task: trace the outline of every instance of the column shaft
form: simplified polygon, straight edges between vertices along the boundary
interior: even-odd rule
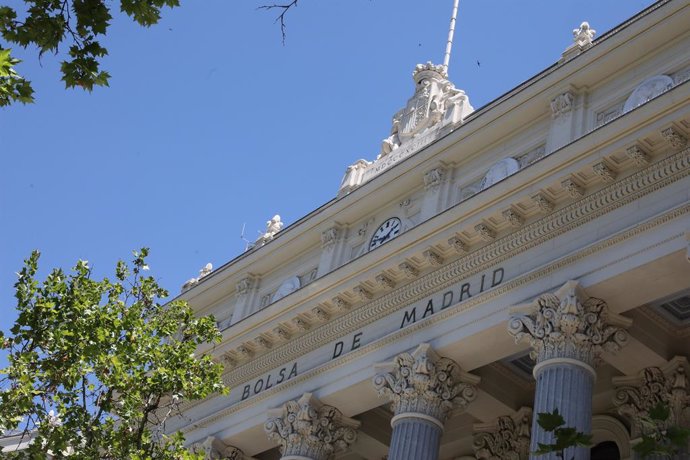
[[[578,365],[559,363],[560,364],[547,365],[539,370],[539,373],[536,377],[536,385],[534,409],[534,414],[549,413],[556,409],[565,419],[565,427],[573,427],[584,433],[591,433],[592,413],[592,396],[594,377],[590,371]],[[533,418],[532,434],[530,452],[537,451],[539,443],[554,443],[553,434],[545,432],[537,423],[538,415]],[[577,448],[566,451],[566,458],[578,460],[588,460],[590,456],[590,448]],[[530,459],[549,460],[554,460],[558,457],[554,453],[541,456],[530,455]]]
[[[442,429],[437,425],[433,423],[422,419],[410,417],[401,419],[394,424],[392,438],[388,458],[390,460],[438,460],[439,456],[439,450],[442,433]]]

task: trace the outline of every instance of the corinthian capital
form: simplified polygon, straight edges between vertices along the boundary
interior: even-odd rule
[[[240,460],[244,459],[244,455],[241,450],[232,446],[227,446],[220,440],[212,436],[208,436],[204,441],[195,444],[192,448],[191,451],[198,454],[202,452],[205,460],[214,460],[218,459],[229,460]]]
[[[384,371],[375,376],[373,382],[380,396],[386,396],[391,402],[396,416],[404,414],[420,414],[433,418],[442,426],[454,405],[464,408],[476,398],[476,386],[479,382],[480,378],[462,371],[453,360],[439,356],[429,344],[423,343],[412,353],[401,353],[392,362],[378,365]]]
[[[356,440],[356,429],[360,426],[360,422],[344,416],[336,407],[324,405],[310,393],[306,393],[299,399],[286,402],[282,407],[268,411],[268,420],[263,427],[270,439],[279,443],[283,457],[293,456],[317,460],[329,460],[335,451],[344,449]]]
[[[661,429],[673,425],[690,428],[690,388],[688,384],[688,359],[681,356],[676,356],[664,367],[649,367],[642,370],[638,376],[626,377],[614,377],[613,382],[615,387],[614,404],[620,414],[628,419],[631,424],[632,437],[637,437],[646,433],[647,426],[643,421],[649,417],[650,410],[660,403],[664,404],[670,409],[669,419]],[[664,425],[664,421],[658,424]]]
[[[527,340],[533,349],[531,355],[538,363],[555,358],[566,358],[580,361],[590,366],[597,365],[602,351],[616,352],[627,342],[628,335],[624,329],[631,325],[631,320],[610,312],[607,305],[603,300],[595,298],[587,298],[583,290],[576,281],[569,281],[555,293],[541,295],[533,302],[521,308],[529,312],[512,316],[509,323],[508,332],[515,337],[516,342]]]
[[[531,408],[524,407],[512,416],[500,416],[492,423],[474,425],[474,435],[473,446],[476,458],[480,460],[527,460],[529,456],[530,433],[532,414]]]

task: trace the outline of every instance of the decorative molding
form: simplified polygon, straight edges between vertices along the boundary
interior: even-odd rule
[[[312,312],[317,319],[322,322],[326,322],[330,319],[330,315],[329,314],[323,307],[319,306],[312,308]]]
[[[614,377],[612,381],[616,388],[613,402],[617,409],[619,414],[627,418],[631,425],[633,438],[639,437],[647,432],[642,418],[649,416],[649,411],[659,403],[666,403],[670,410],[669,420],[665,423],[660,423],[660,428],[664,429],[669,426],[674,425],[690,428],[690,389],[688,385],[688,361],[686,357],[676,356],[662,368],[656,367],[649,367],[642,370],[637,376],[627,377]]]
[[[468,245],[457,235],[448,239],[448,243],[457,253],[462,254],[466,254],[469,249]]]
[[[207,426],[272,396],[278,391],[284,391],[302,384],[315,376],[332,371],[337,367],[360,358],[365,354],[415,334],[424,329],[448,320],[453,317],[491,300],[505,295],[519,287],[551,275],[554,272],[636,236],[645,233],[680,217],[690,214],[690,204],[673,209],[666,213],[590,246],[529,273],[502,284],[498,287],[476,296],[461,305],[449,308],[438,314],[412,325],[373,343],[304,373],[280,386],[212,414],[180,430],[185,433]],[[387,299],[385,295],[366,308],[353,311],[359,318],[350,318],[346,315],[312,333],[319,332],[319,342],[315,345],[310,341],[292,342],[290,348],[282,348],[283,353],[272,356],[267,355],[260,358],[275,358],[275,363],[257,365],[252,369],[247,369],[246,365],[225,376],[224,380],[226,384],[236,386],[260,374],[271,366],[285,362],[309,351],[314,346],[319,346],[329,342],[332,338],[334,332],[337,336],[357,330],[363,324],[369,324],[389,312],[376,310],[391,305],[387,302],[399,301],[394,307],[404,308],[401,299]],[[656,244],[626,255],[606,265],[611,265],[622,262],[682,236],[674,235]],[[463,327],[470,327],[485,319],[490,315],[485,315],[463,324]],[[346,320],[353,326],[348,327],[340,323]],[[500,257],[489,265],[498,263],[504,259]],[[447,286],[453,283],[453,279],[444,281]],[[483,269],[473,269],[470,273],[478,273]],[[189,404],[181,409],[192,407],[197,404]],[[414,282],[400,291],[408,290]],[[302,339],[310,339],[308,335]],[[444,289],[442,285],[437,289]],[[246,376],[239,373],[245,372]]]
[[[245,344],[241,344],[243,345],[238,346],[236,350],[237,355],[243,360],[247,360],[251,358],[254,354],[254,351]]]
[[[687,143],[687,139],[679,130],[674,127],[669,127],[661,131],[661,134],[664,140],[672,145],[675,149],[682,149],[686,147]]]
[[[510,208],[503,211],[502,215],[506,220],[513,227],[521,227],[524,223],[524,219],[521,214],[514,209]]]
[[[577,199],[584,197],[584,188],[577,183],[572,177],[565,179],[561,181],[561,185],[563,189],[567,192],[570,197]]]
[[[345,299],[339,296],[335,296],[337,297],[332,298],[332,302],[337,310],[341,311],[349,309],[352,306]]]
[[[424,180],[425,190],[429,190],[436,191],[444,181],[446,177],[446,169],[443,167],[436,167],[424,173]]]
[[[290,339],[291,335],[288,330],[284,327],[279,325],[272,330],[273,334],[279,338],[279,340],[286,341]]]
[[[594,164],[592,167],[593,172],[598,176],[605,182],[612,182],[616,179],[616,174],[605,162],[601,161],[601,162]]]
[[[419,276],[419,270],[410,262],[406,261],[401,263],[400,263],[398,267],[404,274],[407,278],[415,278]]]
[[[576,281],[568,281],[559,290],[552,294],[544,294],[521,309],[530,311],[512,316],[509,322],[508,331],[515,338],[516,344],[526,338],[532,348],[531,356],[539,364],[545,361],[564,358],[579,361],[593,367],[599,363],[602,351],[616,352],[627,343],[628,335],[624,329],[630,326],[632,320],[610,312],[606,303],[601,299],[585,297],[585,293]]]
[[[395,415],[399,417],[405,414],[422,414],[444,423],[454,406],[463,409],[476,398],[476,388],[481,378],[462,371],[457,363],[448,358],[441,357],[426,343],[422,343],[411,353],[402,353],[396,356],[392,362],[375,365],[379,373],[373,378],[373,383],[380,397],[385,397],[390,400]]]
[[[553,98],[550,104],[551,109],[552,113],[552,118],[556,119],[568,113],[572,110],[575,98],[572,91],[566,91]]]
[[[265,351],[271,349],[273,344],[269,340],[262,336],[259,336],[254,339],[254,342],[260,351]]]
[[[540,192],[531,197],[531,199],[541,212],[547,214],[554,210],[554,203],[547,198],[544,193]]]
[[[373,298],[373,294],[371,292],[361,285],[360,285],[353,287],[353,290],[357,296],[358,296],[361,301],[365,302],[372,299]]]
[[[243,296],[248,294],[251,289],[255,288],[257,281],[257,277],[253,275],[250,275],[240,280],[237,284],[236,288],[238,295]]]
[[[477,460],[527,460],[530,454],[529,449],[532,418],[532,409],[524,406],[511,416],[507,415],[499,417],[492,423],[486,424],[474,424],[474,433],[473,448]]]
[[[444,260],[442,256],[438,252],[431,247],[423,252],[424,259],[432,266],[437,267],[442,265]]]
[[[396,284],[390,277],[385,274],[381,273],[381,274],[376,275],[375,280],[378,286],[384,289],[391,289],[395,288]]]
[[[360,426],[360,422],[345,416],[335,407],[323,404],[310,393],[306,393],[298,399],[286,402],[282,407],[268,411],[268,419],[264,425],[264,429],[270,439],[278,443],[283,458],[292,457],[307,458],[313,460],[330,460],[336,451],[347,449],[350,445],[356,441],[357,435],[356,429]]]
[[[495,240],[496,236],[495,231],[485,223],[481,223],[474,226],[475,231],[477,232],[482,240],[486,242],[491,242]]]
[[[640,144],[635,144],[626,148],[626,155],[633,161],[635,165],[639,167],[643,167],[648,165],[650,161],[649,157],[639,145]]]
[[[322,249],[326,250],[328,249],[332,249],[335,245],[339,236],[340,230],[339,226],[334,226],[329,228],[321,233],[321,237]]]
[[[301,332],[305,332],[309,330],[311,326],[311,325],[301,317],[297,317],[292,319],[292,323],[297,330]]]

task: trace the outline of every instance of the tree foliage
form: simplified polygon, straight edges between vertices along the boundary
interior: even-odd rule
[[[79,87],[91,92],[95,86],[109,86],[110,73],[101,69],[101,59],[109,53],[101,41],[107,34],[114,8],[113,4],[106,0],[24,0],[25,10],[20,10],[7,6],[0,6],[0,36],[8,43],[26,48],[32,46],[37,48],[40,56],[47,52],[57,54],[62,48],[67,50],[67,58],[61,64],[62,79],[67,88]],[[14,67],[22,61],[11,57],[11,49],[0,41],[0,107],[17,102],[28,103],[33,102],[33,89],[30,82],[18,74]],[[119,0],[120,10],[142,26],[149,27],[159,22],[164,7],[179,7],[179,0]],[[257,7],[266,10],[278,9],[280,13],[276,19],[280,26],[284,44],[286,36],[285,14],[298,4],[298,0],[291,0],[284,4],[268,4]]]
[[[26,10],[19,11],[8,6],[0,6],[0,34],[6,42],[24,47],[35,46],[38,50],[40,56],[47,52],[57,53],[61,46],[67,47],[67,59],[61,63],[62,79],[67,87],[80,87],[89,91],[95,86],[107,86],[110,77],[109,73],[100,68],[100,60],[109,53],[100,41],[106,34],[112,18],[111,3],[105,0],[25,0]],[[0,42],[0,106],[8,105],[16,101],[25,103],[33,101],[33,91],[30,82],[19,76],[13,68],[19,61],[10,57],[10,49]],[[161,16],[161,10],[166,6],[171,8],[179,6],[179,0],[119,0],[120,10],[141,25],[147,27],[157,23]]]
[[[197,457],[183,449],[182,434],[165,435],[165,421],[176,414],[182,401],[202,399],[214,392],[226,393],[221,378],[222,368],[207,355],[195,356],[199,344],[219,341],[220,334],[212,317],[196,318],[187,304],[178,300],[160,303],[168,295],[146,271],[147,248],[135,253],[131,265],[120,261],[116,266],[114,279],[93,280],[91,269],[86,261],[79,261],[70,274],[56,268],[41,283],[36,277],[40,253],[35,252],[27,259],[15,285],[18,319],[8,335],[0,334],[0,343],[8,355],[8,366],[0,375],[0,431],[17,430],[34,439],[27,449],[12,453],[13,458],[44,459],[49,451],[55,458],[84,459],[175,459]]]
[[[548,444],[538,443],[538,450],[534,453],[537,455],[542,455],[550,453],[555,453],[558,458],[565,459],[566,449],[577,447],[587,447],[591,445],[591,435],[580,432],[575,428],[571,427],[565,427],[565,420],[556,407],[552,413],[538,413],[537,423],[544,431],[553,433],[555,439],[554,443]]]

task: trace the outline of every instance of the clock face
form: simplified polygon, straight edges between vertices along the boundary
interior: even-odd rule
[[[375,248],[395,237],[400,233],[402,227],[400,219],[394,217],[387,220],[377,229],[372,237],[369,248],[370,250]]]

